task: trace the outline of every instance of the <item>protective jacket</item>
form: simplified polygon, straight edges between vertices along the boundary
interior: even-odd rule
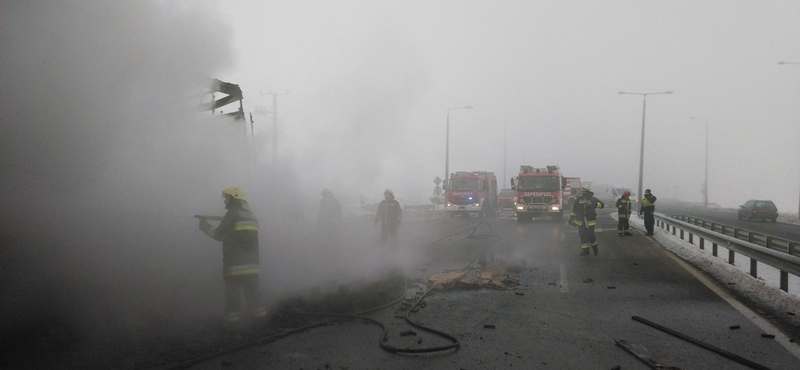
[[[378,209],[375,216],[375,221],[381,221],[381,225],[399,225],[401,221],[401,208],[399,202],[394,199],[389,200],[384,200],[379,204]]]
[[[595,197],[593,192],[587,192],[586,194],[578,197],[573,205],[573,209],[570,218],[572,223],[578,226],[595,226],[596,222],[596,209],[603,209],[605,204]]]
[[[643,211],[648,210],[654,210],[654,203],[655,203],[657,199],[655,195],[649,194],[644,194],[639,212],[641,214]]]
[[[627,199],[623,197],[622,197],[617,200],[616,205],[618,209],[618,216],[620,219],[625,218],[629,218],[631,214],[631,203],[630,199]]]
[[[207,235],[222,243],[223,251],[223,273],[225,277],[253,274],[258,274],[259,268],[258,222],[246,201],[237,201],[229,203],[227,211],[219,225],[206,230]]]

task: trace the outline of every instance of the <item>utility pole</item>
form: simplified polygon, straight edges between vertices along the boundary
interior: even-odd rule
[[[277,166],[278,162],[278,120],[277,95],[286,95],[290,92],[287,91],[283,92],[270,92],[260,92],[260,95],[272,95],[273,99],[272,111],[273,127],[273,165]]]

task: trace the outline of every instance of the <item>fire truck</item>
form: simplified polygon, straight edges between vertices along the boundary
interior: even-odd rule
[[[495,215],[497,212],[497,181],[493,172],[481,171],[460,171],[451,174],[446,187],[446,200],[445,209],[450,216],[460,215],[465,217],[472,213],[476,213],[481,217],[488,215]]]
[[[568,182],[567,178],[563,177],[558,166],[554,165],[541,168],[537,168],[527,165],[522,165],[517,177],[511,179],[512,188],[516,193],[515,210],[518,221],[530,220],[534,217],[547,216],[560,221],[563,217],[565,207],[565,200],[569,200],[569,193],[565,196],[565,191]]]

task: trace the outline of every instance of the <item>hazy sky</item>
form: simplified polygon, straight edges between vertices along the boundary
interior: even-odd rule
[[[424,203],[432,193],[434,177],[444,177],[447,108],[469,105],[475,108],[450,111],[450,170],[490,170],[507,183],[521,165],[560,165],[565,174],[599,182],[637,187],[643,97],[616,92],[675,92],[647,97],[644,186],[660,197],[700,201],[704,170],[705,124],[709,127],[709,201],[733,207],[750,198],[773,198],[781,212],[797,212],[800,181],[800,65],[778,65],[779,61],[800,62],[800,3],[793,1],[306,1],[221,0],[217,1],[83,1],[66,3],[2,1],[1,44],[3,185],[14,195],[33,187],[55,196],[65,189],[96,189],[113,200],[123,191],[129,199],[169,200],[186,205],[234,183],[265,192],[265,177],[284,177],[314,204],[325,186],[341,197],[378,199],[388,186],[406,203]],[[279,161],[292,175],[263,170],[272,164],[272,120],[255,113],[254,139],[243,124],[221,124],[208,114],[189,111],[187,101],[194,103],[206,76],[241,85],[246,113],[273,104],[269,91],[287,93],[279,96]]]
[[[309,171],[309,181],[349,191],[379,193],[383,186],[398,187],[402,196],[417,199],[430,195],[433,177],[444,177],[447,108],[472,105],[474,109],[450,111],[450,170],[492,170],[506,181],[524,164],[539,166],[559,164],[565,173],[598,182],[637,186],[643,97],[617,94],[620,90],[645,93],[672,90],[674,94],[647,97],[644,186],[660,196],[699,201],[704,172],[705,124],[709,126],[709,201],[732,207],[754,197],[774,199],[782,211],[797,212],[800,186],[800,65],[777,65],[779,61],[800,62],[800,3],[788,1],[257,1],[220,1],[221,15],[232,26],[234,64],[218,77],[242,85],[247,109],[272,104],[268,91],[290,92],[279,97],[280,149]],[[265,141],[271,138],[271,120],[256,116]]]

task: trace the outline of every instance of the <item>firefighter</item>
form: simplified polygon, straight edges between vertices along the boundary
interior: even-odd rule
[[[199,229],[213,239],[222,242],[223,254],[223,276],[225,283],[225,310],[224,321],[226,329],[237,330],[241,328],[241,318],[240,301],[242,292],[246,299],[254,321],[259,324],[263,323],[266,318],[266,311],[261,296],[259,285],[259,264],[258,221],[252,212],[248,204],[243,190],[237,187],[231,187],[222,191],[225,207],[227,211],[219,225],[213,227],[205,218],[199,221]]]
[[[622,195],[617,201],[616,206],[618,209],[618,234],[620,237],[634,235],[629,232],[629,221],[631,213],[631,209],[630,192],[627,190],[625,190]]]
[[[322,190],[321,194],[323,198],[321,199],[317,221],[319,232],[324,244],[329,247],[334,247],[338,245],[338,241],[337,237],[339,224],[340,224],[342,215],[340,203],[334,196],[331,190],[327,188]]]
[[[374,220],[376,226],[380,220],[381,226],[381,242],[385,244],[389,242],[390,246],[397,247],[397,231],[401,221],[401,210],[399,202],[394,199],[393,191],[390,189],[386,189],[384,193],[385,198],[379,205]]]
[[[591,191],[589,185],[583,185],[581,188],[581,194],[574,203],[572,212],[570,216],[569,222],[579,228],[579,233],[582,251],[580,256],[589,255],[589,248],[592,248],[594,255],[598,255],[598,244],[594,232],[596,221],[596,209],[600,209],[604,208],[604,203],[597,199]]]
[[[650,189],[646,189],[638,213],[640,217],[644,213],[644,223],[646,231],[645,235],[650,236],[654,235],[654,217],[655,203],[657,199],[652,193]]]

